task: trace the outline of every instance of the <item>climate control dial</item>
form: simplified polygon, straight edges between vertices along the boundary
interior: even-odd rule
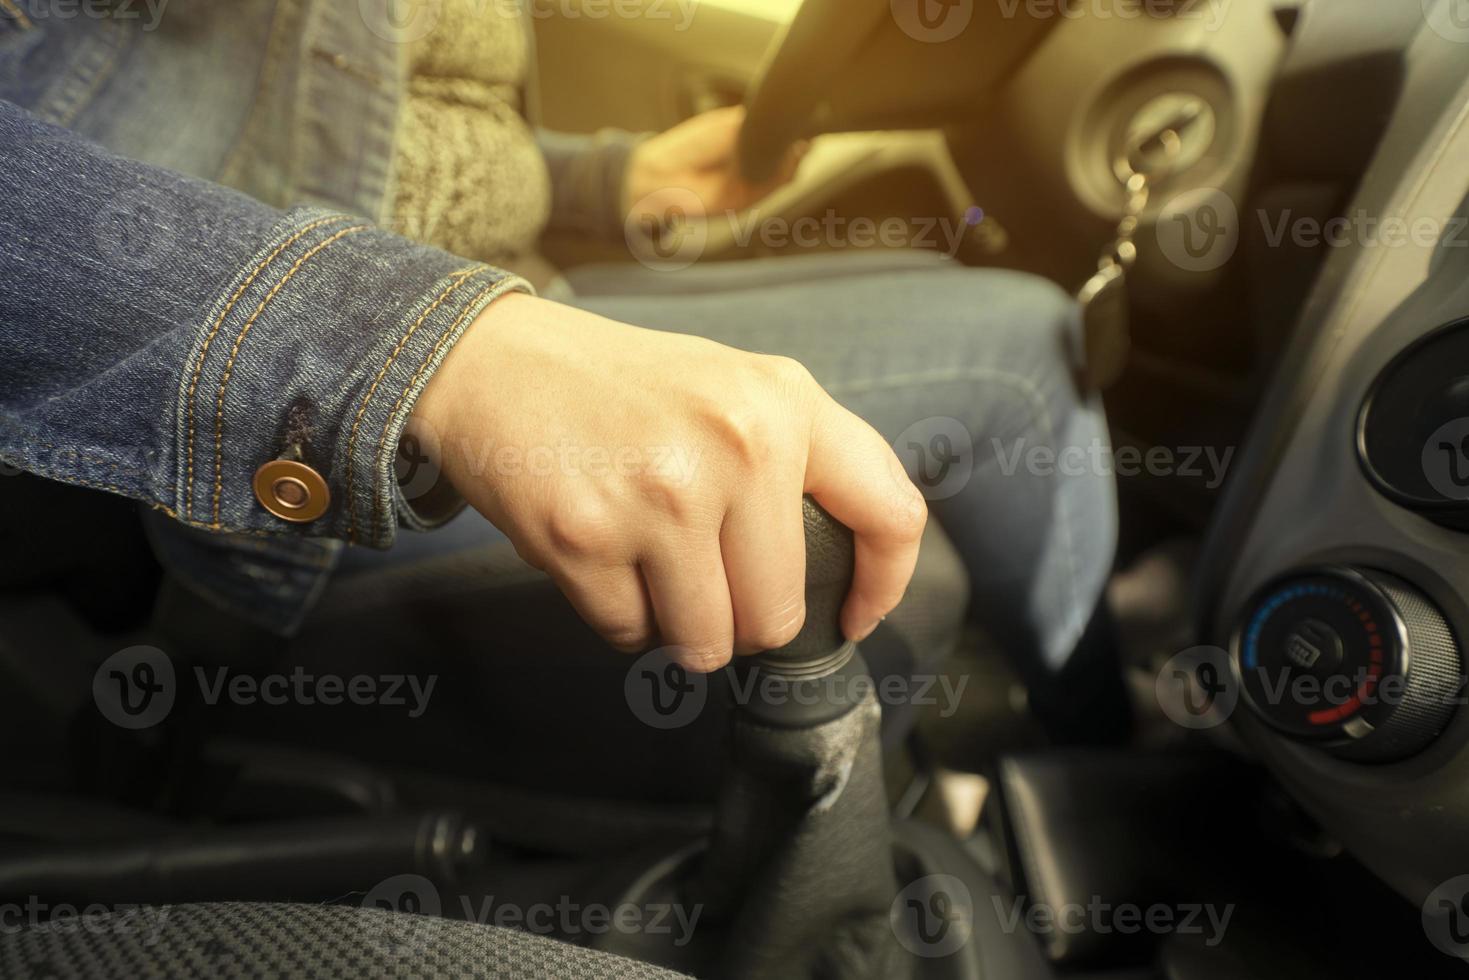
[[[1462,691],[1462,661],[1454,634],[1441,612],[1412,586],[1384,572],[1343,567],[1326,567],[1290,575],[1267,586],[1251,601],[1234,640],[1233,657],[1245,702],[1267,724],[1292,738],[1317,743],[1337,756],[1362,761],[1391,761],[1415,754],[1436,738],[1447,725]]]

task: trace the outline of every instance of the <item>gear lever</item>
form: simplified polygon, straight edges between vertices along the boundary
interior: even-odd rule
[[[850,696],[861,694],[866,668],[855,643],[846,639],[840,627],[840,614],[853,578],[855,551],[853,534],[807,496],[803,502],[806,549],[805,624],[796,637],[786,646],[741,659],[735,669],[744,676],[736,688],[737,703],[748,718],[780,728],[807,728],[839,717],[856,706]]]
[[[859,650],[840,633],[839,614],[853,578],[853,535],[807,497],[805,501],[807,621],[797,637],[784,647],[741,659],[730,684],[735,701],[713,831],[708,844],[645,875],[624,900],[646,900],[650,894],[672,895],[702,915],[690,950],[624,950],[705,976],[734,980],[808,980],[829,977],[901,980],[912,968],[889,925],[889,909],[897,888],[878,734],[881,711]]]

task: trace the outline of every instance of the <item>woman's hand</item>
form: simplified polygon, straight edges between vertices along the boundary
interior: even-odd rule
[[[704,218],[749,207],[792,178],[805,151],[805,144],[794,146],[782,166],[771,179],[757,184],[744,180],[739,173],[736,152],[738,137],[745,118],[745,108],[737,106],[703,112],[638,145],[629,162],[626,180],[629,219],[640,220],[647,215],[661,222],[676,206],[685,218]],[[695,198],[702,210],[689,206]]]
[[[841,623],[848,638],[861,639],[898,603],[911,577],[926,516],[926,503],[880,434],[832,400],[797,361],[748,353],[704,339],[637,328],[534,297],[514,293],[491,303],[449,354],[415,406],[414,421],[437,436],[439,464],[454,487],[511,539],[521,557],[551,575],[585,619],[615,647],[633,652],[657,643],[680,647],[677,657],[691,670],[717,670],[738,653],[781,647],[805,622],[802,495],[809,492],[856,536],[856,571]]]

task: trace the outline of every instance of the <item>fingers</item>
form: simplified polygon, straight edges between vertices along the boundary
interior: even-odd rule
[[[558,573],[553,576],[558,586],[572,603],[579,615],[614,648],[624,652],[638,652],[652,645],[656,632],[651,604],[639,569],[632,565],[623,564],[603,567],[587,567]]]
[[[913,573],[927,516],[926,503],[883,438],[866,423],[827,397],[815,412],[805,488],[833,517],[854,531],[856,563],[852,588],[842,612],[842,630],[849,639],[863,640],[900,601]]]
[[[799,140],[789,148],[776,173],[767,184],[770,190],[790,182],[795,176],[802,161],[810,150],[810,142],[806,140]]]
[[[726,517],[720,536],[724,568],[728,584],[733,614],[735,653],[750,653],[779,648],[792,641],[805,619],[805,542],[800,487],[794,486],[760,492],[736,504]]]
[[[738,209],[750,207],[793,180],[809,148],[809,142],[801,141],[790,148],[774,174],[765,180],[757,183],[748,181],[738,173],[737,160],[728,172],[724,195],[731,208]]]
[[[684,538],[647,552],[642,565],[643,576],[656,620],[661,644],[678,649],[669,651],[670,657],[692,671],[710,672],[725,666],[731,658],[734,630],[731,599],[717,538],[712,536],[708,541],[694,542]]]

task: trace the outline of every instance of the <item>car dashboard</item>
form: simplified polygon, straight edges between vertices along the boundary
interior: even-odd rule
[[[1469,715],[1463,708],[1463,645],[1469,634],[1469,504],[1461,470],[1469,456],[1469,365],[1453,356],[1469,342],[1469,48],[1430,20],[1404,51],[1403,86],[1394,114],[1346,217],[1357,222],[1350,245],[1332,250],[1260,405],[1205,548],[1195,606],[1220,661],[1209,669],[1230,723],[1302,804],[1378,875],[1415,903],[1422,903],[1453,869],[1469,867]],[[1259,682],[1271,667],[1316,685],[1316,704]],[[1341,696],[1327,703],[1330,681],[1340,681]]]

